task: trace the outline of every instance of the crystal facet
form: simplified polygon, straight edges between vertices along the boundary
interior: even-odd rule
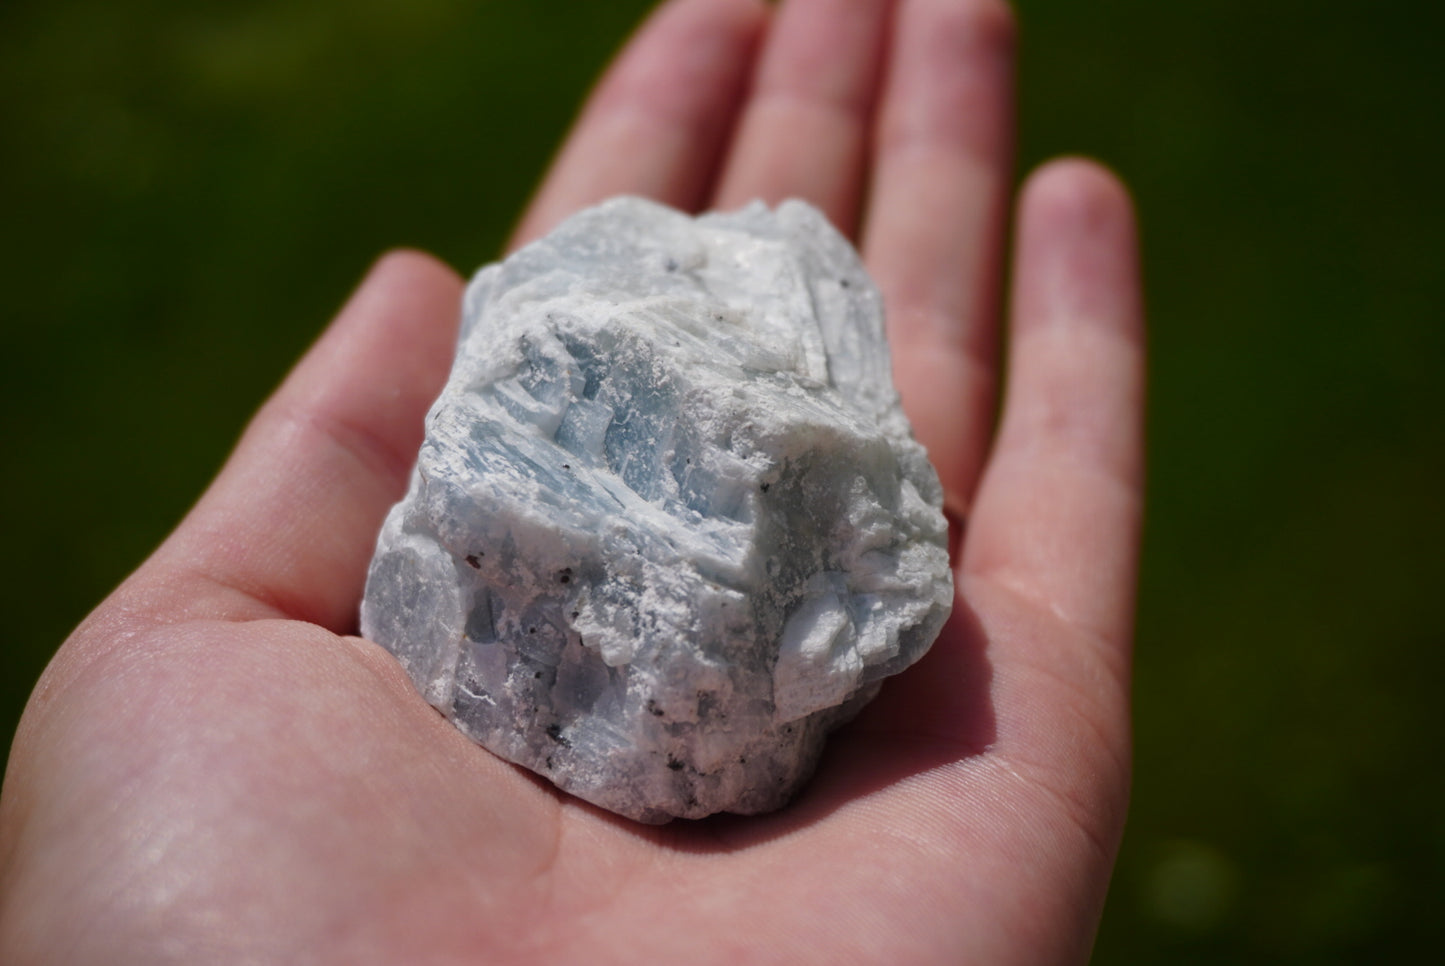
[[[426,698],[474,740],[584,799],[640,821],[769,810],[782,805],[811,774],[827,733],[871,700],[882,679],[914,663],[931,644],[951,609],[952,587],[938,479],[911,433],[892,384],[879,295],[847,241],[814,208],[797,201],[693,218],[648,201],[622,197],[575,215],[545,238],[478,272],[467,291],[455,368],[432,410],[408,495],[387,516],[361,607],[363,633],[395,653]]]

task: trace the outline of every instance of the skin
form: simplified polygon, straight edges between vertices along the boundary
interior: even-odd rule
[[[0,799],[0,960],[9,963],[1067,963],[1087,960],[1125,816],[1129,771],[1128,691],[1142,467],[1143,340],[1133,221],[1126,191],[1095,163],[1063,159],[1043,166],[1011,197],[1013,30],[1009,9],[997,0],[792,0],[775,9],[750,0],[674,0],[657,10],[603,78],[519,227],[515,244],[536,237],[576,208],[624,191],[694,209],[802,195],[854,235],[885,295],[903,400],[944,481],[957,530],[955,615],[931,653],[834,739],[816,779],[793,805],[773,815],[642,827],[565,796],[468,742],[423,702],[388,654],[353,635],[365,570],[384,512],[402,493],[427,406],[447,373],[462,280],[425,254],[398,252],[379,260],[324,335],[257,415],[216,481],[171,537],[66,642],[40,680],[18,731]],[[1005,235],[1014,237],[1006,347],[1000,336]]]

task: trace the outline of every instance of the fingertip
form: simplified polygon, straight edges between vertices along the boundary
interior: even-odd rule
[[[399,247],[385,251],[374,260],[364,275],[365,283],[380,280],[409,286],[414,285],[429,290],[440,284],[455,287],[463,282],[462,276],[448,264],[430,253],[417,249]]]
[[[1050,232],[1067,231],[1072,235],[1108,236],[1133,244],[1135,210],[1131,193],[1121,178],[1104,164],[1086,157],[1068,156],[1046,162],[1029,175],[1020,191],[1021,230],[1042,229]]]
[[[365,395],[364,386],[377,381],[419,386],[421,394],[433,393],[448,364],[455,339],[464,280],[451,266],[425,251],[396,247],[378,255],[312,351],[302,360],[277,397],[308,406],[330,406],[332,399],[350,400]]]
[[[455,335],[455,326],[437,324],[437,320],[456,316],[465,282],[464,278],[448,264],[426,252],[408,248],[396,248],[385,251],[374,260],[324,336],[322,341],[350,340],[356,327],[369,328],[380,324],[392,340],[422,340],[440,347],[449,347]]]
[[[1129,190],[1119,176],[1098,161],[1081,157],[1065,157],[1045,163],[1028,177],[1020,193],[1015,282],[1015,326],[1025,326],[1052,321],[1105,322],[1111,329],[1136,337],[1143,326],[1135,206]]]

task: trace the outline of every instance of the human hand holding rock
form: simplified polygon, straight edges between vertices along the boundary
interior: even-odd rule
[[[352,634],[367,561],[384,513],[403,491],[426,411],[450,364],[461,282],[447,267],[413,252],[385,257],[253,423],[215,483],[169,540],[78,629],[45,672],[18,731],[0,803],[0,958],[7,962],[327,961],[1054,962],[1086,958],[1123,820],[1128,782],[1128,677],[1141,473],[1142,332],[1129,202],[1113,178],[1085,161],[1054,162],[1030,178],[1016,205],[1007,391],[995,433],[998,312],[1011,167],[1011,31],[1006,7],[992,0],[790,0],[774,13],[746,0],[676,0],[658,12],[605,77],[523,221],[516,242],[530,241],[577,208],[626,192],[693,209],[803,196],[855,237],[887,303],[895,373],[916,431],[934,459],[959,531],[954,614],[932,652],[835,738],[815,780],[791,806],[773,815],[644,828],[567,797],[471,744],[423,703],[390,656]]]

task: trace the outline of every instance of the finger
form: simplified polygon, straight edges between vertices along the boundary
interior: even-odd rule
[[[1090,162],[1072,160],[1053,163],[1031,177],[1020,201],[1008,381],[1003,420],[970,527],[964,562],[964,576],[984,577],[1032,599],[1105,642],[1122,647],[1131,637],[1143,471],[1142,416],[1144,381],[1143,323],[1132,208],[1125,190],[1110,174]]]
[[[887,0],[788,0],[779,11],[714,202],[717,208],[730,209],[758,198],[772,205],[788,197],[801,197],[821,208],[841,231],[851,234],[856,226],[859,193],[863,182],[868,133],[892,3]]]
[[[423,435],[423,416],[444,382],[454,345],[462,285],[455,273],[429,256],[401,251],[379,261],[325,333],[256,416],[213,485],[173,535],[122,590],[131,611],[168,614],[168,620],[191,618],[237,619],[280,616],[303,619],[343,633],[353,629],[365,572],[386,509],[401,497]]]
[[[901,8],[877,137],[877,161],[864,242],[865,259],[884,293],[896,380],[917,434],[938,469],[953,516],[964,518],[980,472],[992,426],[996,378],[996,332],[1006,204],[1013,154],[1014,27],[1010,8],[1000,0],[905,0]]]
[[[573,212],[620,193],[649,197],[680,208],[695,209],[705,202],[723,145],[744,94],[758,43],[767,21],[767,9],[757,0],[675,0],[660,7],[622,52],[594,91],[512,239],[513,248],[539,237]]]

